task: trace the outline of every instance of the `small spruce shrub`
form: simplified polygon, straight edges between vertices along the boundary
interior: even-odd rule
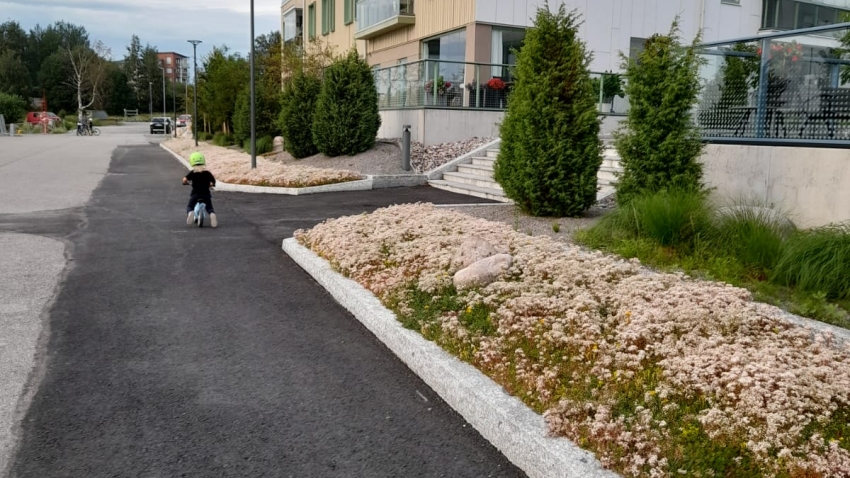
[[[518,52],[514,87],[509,97],[508,108],[500,129],[502,141],[499,155],[495,164],[495,179],[522,210],[536,216],[578,216],[596,201],[598,170],[602,162],[602,146],[598,136],[600,127],[596,109],[597,103],[589,71],[591,56],[579,34],[580,23],[576,13],[567,13],[563,5],[553,14],[547,5],[538,9],[533,27],[527,31],[523,49]]]
[[[287,83],[281,96],[281,110],[279,118],[279,127],[285,139],[285,149],[298,159],[318,154],[318,150],[313,139],[312,125],[314,121],[314,115],[319,95],[322,89],[322,83],[320,79],[303,71],[297,71]]]
[[[625,90],[630,102],[630,110],[621,130],[615,132],[615,146],[621,158],[623,173],[616,183],[618,204],[623,205],[639,195],[670,188],[697,190],[702,189],[702,167],[698,160],[703,150],[703,144],[691,114],[700,90],[699,68],[701,60],[696,49],[699,36],[689,48],[679,45],[678,25],[675,21],[668,36],[657,34],[650,37],[635,61],[623,56],[628,81]]]
[[[233,145],[235,140],[233,134],[227,134],[220,132],[215,134],[212,138],[213,142],[216,146],[224,147]]]
[[[332,157],[342,155],[354,155],[367,151],[374,146],[381,121],[378,109],[378,99],[373,74],[367,62],[359,56],[355,49],[325,69],[321,90],[313,117],[312,133],[314,143],[320,152]]]

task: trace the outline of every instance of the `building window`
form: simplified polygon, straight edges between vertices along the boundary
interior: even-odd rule
[[[310,4],[308,8],[308,35],[310,40],[316,39],[316,7],[315,3]]]
[[[302,34],[303,22],[303,14],[302,9],[295,8],[291,10],[284,15],[284,21],[283,42],[290,42],[294,41],[297,43]]]
[[[435,38],[423,41],[423,57],[429,60],[441,60],[455,62],[464,62],[466,58],[466,28]],[[444,80],[456,84],[461,84],[464,80],[464,64],[430,61],[426,64],[426,73],[429,79],[436,75],[442,76]]]
[[[327,35],[331,32],[335,31],[335,15],[334,0],[322,0],[322,34]]]
[[[166,59],[166,63],[169,65],[173,64],[172,63],[172,59],[171,57],[167,57]]]
[[[171,74],[173,73],[173,69],[171,68],[167,68],[166,70],[166,74]]]
[[[844,10],[793,0],[763,0],[763,10],[762,29],[768,29],[787,30],[835,24],[840,22],[839,16]]]
[[[629,58],[636,61],[645,48],[645,44],[647,39],[643,38],[631,37],[630,39]]]
[[[345,25],[353,23],[355,19],[355,0],[344,0],[344,21]]]
[[[740,6],[740,0],[721,0],[722,5],[723,4]]]
[[[526,33],[526,29],[507,29],[494,27],[492,30],[491,47],[491,63],[496,64],[501,64],[512,65],[516,64],[516,53],[522,46]],[[503,67],[493,67],[492,75],[495,77],[505,77],[510,73]]]

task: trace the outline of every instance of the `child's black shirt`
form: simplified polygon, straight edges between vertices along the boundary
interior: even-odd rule
[[[190,171],[185,177],[192,185],[192,194],[197,196],[210,197],[210,185],[215,185],[215,179],[212,173],[205,170],[200,172]]]

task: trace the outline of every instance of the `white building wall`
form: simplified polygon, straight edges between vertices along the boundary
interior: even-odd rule
[[[739,5],[724,4],[719,0],[550,0],[550,8],[555,11],[563,2],[569,10],[575,10],[584,17],[581,33],[594,55],[591,71],[619,71],[621,63],[620,52],[628,54],[631,38],[647,38],[653,34],[668,32],[674,19],[678,14],[683,40],[688,41],[693,39],[702,23],[704,41],[710,41],[756,35],[760,27],[762,0],[741,0]],[[544,3],[540,0],[476,0],[476,22],[501,25],[530,26],[538,6]]]

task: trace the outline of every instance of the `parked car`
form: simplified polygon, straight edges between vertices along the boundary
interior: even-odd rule
[[[152,117],[150,123],[150,134],[154,134],[157,132],[164,134],[170,134],[172,130],[172,124],[170,118],[166,117]]]
[[[191,119],[191,115],[185,114],[184,115],[180,115],[177,119],[176,127],[185,127],[187,124]]]
[[[62,123],[61,118],[55,114],[51,112],[27,112],[26,122],[30,124],[35,125],[41,124],[45,117],[47,119],[49,126],[57,125]]]

